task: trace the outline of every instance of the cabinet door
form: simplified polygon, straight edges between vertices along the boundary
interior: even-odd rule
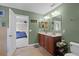
[[[48,43],[49,45],[48,40],[48,36],[45,36],[45,49],[48,50]]]
[[[47,42],[47,48],[48,52],[51,52],[49,53],[54,54],[54,38],[52,37],[48,37]]]
[[[43,40],[42,45],[44,48],[45,46],[45,35],[42,35],[42,42]]]
[[[45,36],[41,34],[40,35],[39,39],[39,43],[43,48],[45,45]]]
[[[42,34],[38,34],[38,41],[39,45],[41,45],[40,42],[40,35]]]

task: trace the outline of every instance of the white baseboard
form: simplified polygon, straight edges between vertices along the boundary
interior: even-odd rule
[[[13,55],[15,51],[14,49],[13,51],[7,52],[7,56],[13,56]]]
[[[29,44],[26,46],[15,48],[18,49],[27,47],[31,47],[35,45],[39,45],[39,43],[35,43],[33,44]]]
[[[36,43],[32,44],[27,45],[29,46],[32,46],[37,45],[40,43]]]

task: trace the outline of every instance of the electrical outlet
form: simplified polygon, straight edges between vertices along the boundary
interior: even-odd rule
[[[67,31],[64,29],[63,32],[64,33]]]

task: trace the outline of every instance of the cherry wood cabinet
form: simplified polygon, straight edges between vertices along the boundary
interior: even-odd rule
[[[45,36],[40,34],[39,35],[39,44],[43,47],[45,47]]]
[[[52,54],[54,54],[54,39],[53,38],[48,36],[47,41],[46,45],[47,43],[47,51],[51,53]]]
[[[61,40],[61,36],[57,37],[53,37],[41,34],[38,34],[39,41],[39,45],[46,49],[47,51],[53,55],[55,55],[56,45],[57,42]]]

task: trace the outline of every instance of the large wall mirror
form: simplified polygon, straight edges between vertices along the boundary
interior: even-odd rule
[[[58,16],[56,16],[52,18],[53,26],[53,31],[57,33],[61,33],[62,29],[62,16],[60,15]]]

